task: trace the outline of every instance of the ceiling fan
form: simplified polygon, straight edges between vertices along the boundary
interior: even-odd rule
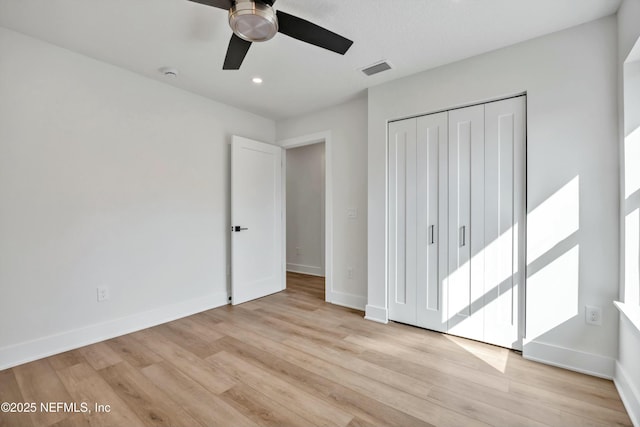
[[[189,0],[194,2],[222,9],[229,11],[229,24],[233,32],[228,48],[223,67],[226,70],[238,70],[242,63],[252,43],[270,40],[278,32],[310,44],[344,55],[354,42],[315,24],[298,17],[273,9],[274,0]]]

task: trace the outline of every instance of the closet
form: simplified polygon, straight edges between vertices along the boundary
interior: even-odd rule
[[[509,348],[522,349],[524,261],[526,98],[520,96],[507,99],[389,123],[388,216],[388,283],[389,319]]]

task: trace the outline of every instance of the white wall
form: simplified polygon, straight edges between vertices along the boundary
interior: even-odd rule
[[[324,226],[325,218],[324,199],[325,167],[324,163],[325,149],[324,142],[299,147],[286,150],[286,226],[287,270],[289,271],[324,276]]]
[[[228,301],[226,269],[229,240],[229,144],[232,133],[270,142],[275,140],[275,123],[22,35],[0,27],[0,319],[0,368],[224,304]],[[109,286],[110,301],[96,302],[96,287]]]
[[[624,69],[623,75],[624,79],[624,137],[628,136],[631,132],[640,127],[640,60],[624,63]],[[640,44],[636,49],[640,50]]]
[[[640,35],[640,0],[623,0],[618,13],[618,56],[617,60],[619,84],[619,146],[621,170],[620,175],[620,279],[620,299],[628,304],[624,313],[620,312],[618,357],[615,374],[615,381],[624,403],[635,425],[640,426],[640,366],[637,361],[640,350],[640,307],[637,302],[625,300],[625,276],[629,276],[628,272],[640,269],[640,259],[635,259],[624,249],[630,245],[637,245],[640,237],[636,234],[640,224],[633,216],[640,207],[640,194],[629,195],[629,184],[624,178],[637,173],[638,163],[637,153],[631,157],[625,151],[625,139],[638,124],[638,101],[637,66],[627,66],[627,75],[625,79],[625,61],[632,51],[638,48],[638,39]],[[625,163],[635,166],[631,170],[625,170]],[[635,325],[627,315],[635,316]],[[627,223],[633,227],[627,228]]]
[[[277,137],[279,141],[327,131],[331,132],[332,145],[333,211],[333,277],[332,303],[364,309],[367,291],[367,211],[367,187],[366,164],[367,142],[367,98],[362,98],[315,113],[295,118],[280,121],[276,123]],[[348,209],[357,208],[357,219],[347,218]],[[353,278],[348,279],[348,268],[353,268]]]
[[[535,224],[528,224],[528,241],[538,241],[537,247],[528,247],[528,280],[538,284],[527,288],[527,340],[525,344],[525,356],[604,376],[612,376],[617,344],[618,315],[611,302],[617,297],[618,269],[618,181],[616,69],[616,17],[608,17],[600,20],[411,76],[369,89],[368,207],[368,267],[369,275],[367,318],[385,322],[387,318],[386,266],[385,249],[387,160],[386,126],[388,120],[420,114],[526,92],[528,129],[527,211],[530,221],[536,212],[551,216],[537,215]],[[603,308],[603,326],[585,325],[584,304],[599,306]],[[547,202],[560,190],[559,205]],[[575,201],[573,209],[562,209]]]
[[[618,27],[618,55],[619,61],[623,62],[627,57],[631,51],[640,35],[640,27],[637,22],[640,18],[640,0],[623,0],[617,15]]]

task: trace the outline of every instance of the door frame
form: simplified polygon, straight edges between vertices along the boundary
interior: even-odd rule
[[[286,150],[319,143],[325,143],[325,169],[324,173],[325,177],[324,189],[325,193],[325,222],[324,227],[325,233],[324,240],[325,302],[333,302],[333,296],[333,197],[332,184],[333,180],[332,169],[332,139],[331,130],[320,132],[278,141],[278,145],[284,149],[283,153],[282,168],[283,173],[282,204],[283,220],[282,235],[283,267],[284,271],[283,280],[283,289],[286,288],[286,179]]]

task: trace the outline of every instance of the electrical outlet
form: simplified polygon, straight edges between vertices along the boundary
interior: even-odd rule
[[[350,208],[348,209],[347,210],[347,217],[350,219],[356,219],[357,217],[357,208]]]
[[[109,289],[106,287],[98,287],[97,290],[97,301],[100,302],[104,301],[109,299]]]
[[[600,307],[590,306],[585,306],[585,314],[586,318],[585,320],[587,324],[598,325],[598,326],[602,325],[602,310]]]
[[[348,267],[347,272],[348,279],[353,279],[354,272],[353,271],[353,267]]]

